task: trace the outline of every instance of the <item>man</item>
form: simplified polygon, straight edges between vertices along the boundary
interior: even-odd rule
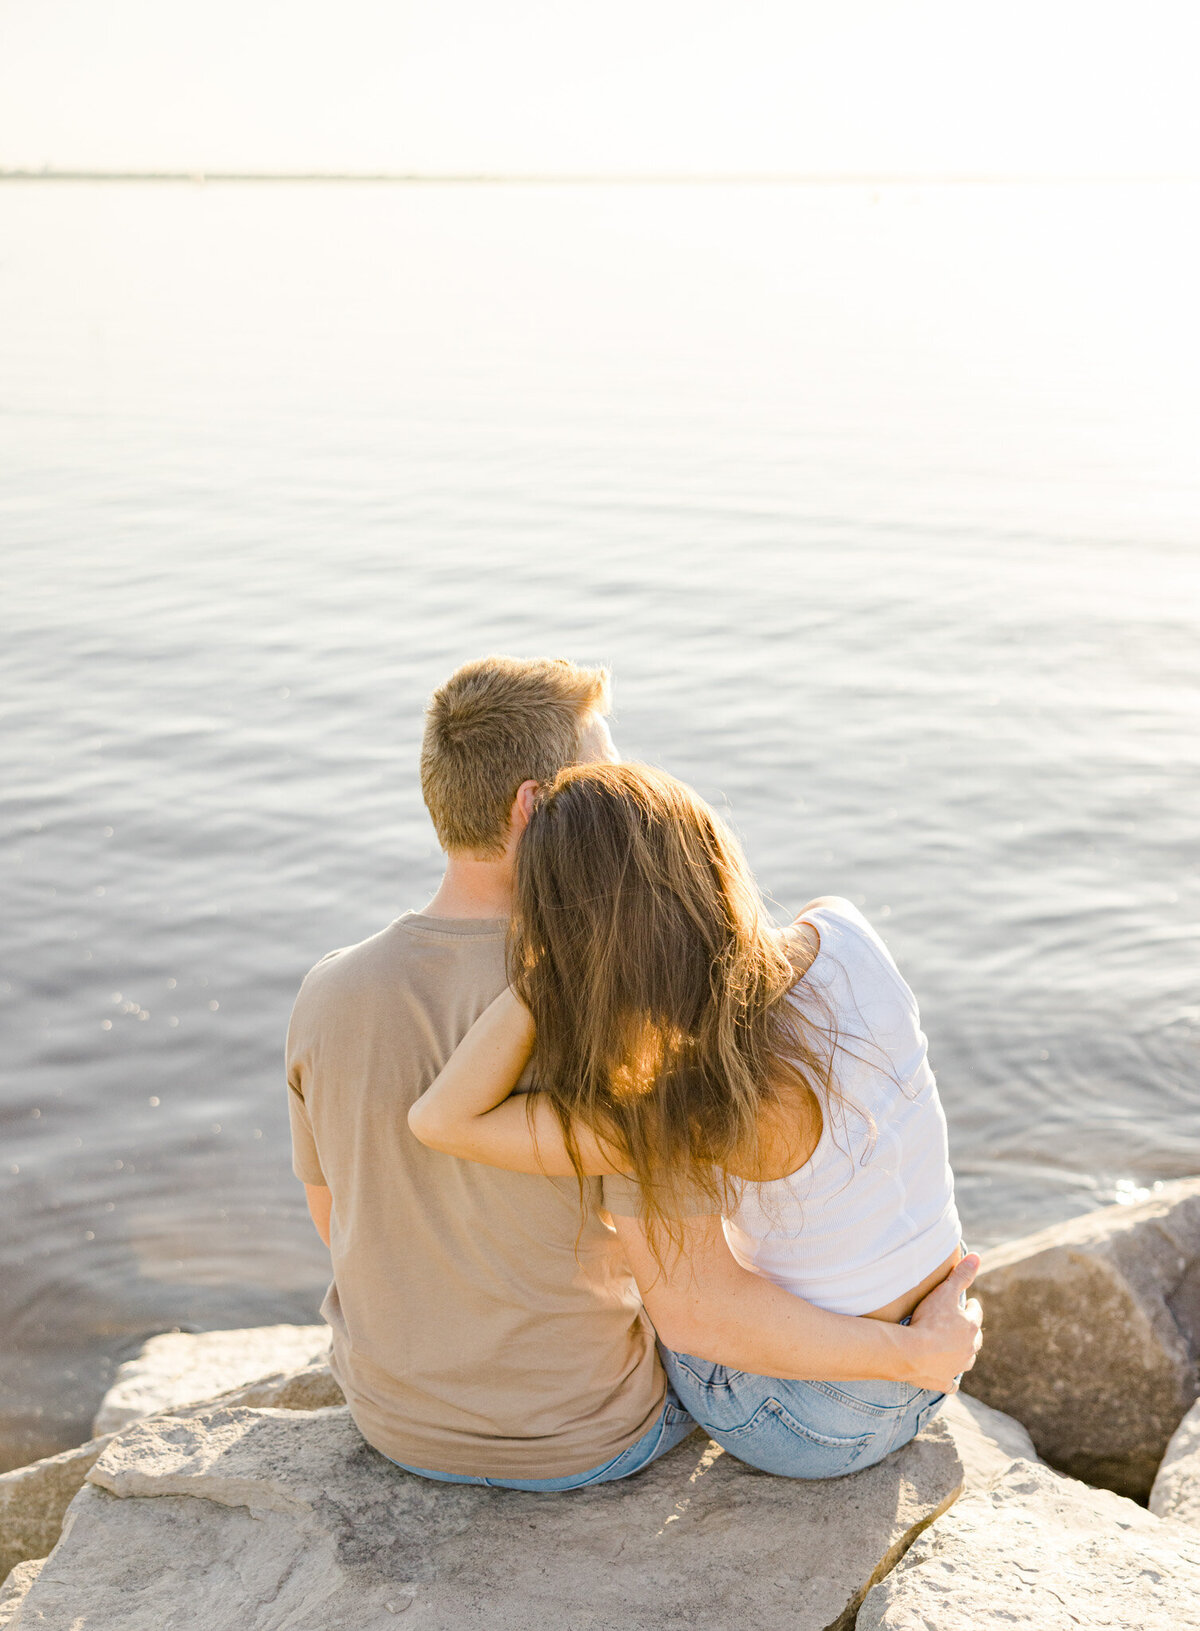
[[[667,1388],[647,1311],[672,1347],[762,1375],[825,1379],[878,1377],[945,1389],[972,1360],[977,1319],[956,1307],[978,1264],[969,1258],[919,1308],[910,1327],[828,1314],[739,1267],[726,1246],[718,1218],[685,1219],[682,1252],[660,1272],[623,1180],[553,1179],[484,1167],[427,1149],[408,1132],[406,1115],[471,1025],[505,985],[505,944],[514,856],[537,790],[567,764],[616,757],[607,728],[608,675],[560,661],[489,658],[460,668],[430,701],[421,758],[422,792],[448,861],[442,883],[424,912],[406,914],[362,944],[329,955],[310,972],[297,1001],[287,1042],[294,1169],[305,1185],[314,1222],[332,1253],[334,1278],[322,1310],[333,1331],[332,1366],[365,1439],[397,1463],[435,1478],[560,1490],[627,1476],[685,1437],[692,1424]]]

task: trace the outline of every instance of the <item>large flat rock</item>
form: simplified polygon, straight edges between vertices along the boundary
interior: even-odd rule
[[[446,1631],[477,1623],[491,1631],[627,1631],[724,1631],[744,1623],[762,1631],[848,1631],[864,1592],[896,1563],[916,1534],[958,1496],[965,1475],[950,1426],[938,1422],[882,1464],[839,1480],[802,1484],[750,1471],[698,1434],[632,1480],[563,1495],[536,1495],[434,1483],[402,1472],[364,1444],[343,1407],[304,1413],[234,1407],[182,1419],[160,1417],[137,1424],[106,1448],[68,1512],[63,1537],[26,1596],[18,1631],[308,1631],[385,1631],[402,1612],[407,1626]]]
[[[1154,1514],[1186,1523],[1200,1529],[1200,1400],[1183,1420],[1170,1441],[1150,1494],[1149,1507]]]
[[[964,1468],[964,1485],[967,1490],[989,1488],[1011,1465],[1015,1459],[1039,1461],[1030,1435],[1021,1423],[971,1396],[961,1392],[945,1399],[938,1417],[950,1431]]]
[[[1109,1207],[986,1253],[976,1285],[984,1310],[984,1345],[969,1379],[973,1395],[1025,1423],[1040,1454],[1054,1466],[1078,1478],[1145,1501],[1172,1434],[1200,1391],[1200,1177],[1167,1184],[1143,1205]]]
[[[856,1631],[1011,1631],[1014,1626],[1053,1631],[1194,1631],[1200,1624],[1200,1537],[1183,1525],[1156,1518],[1131,1501],[1059,1475],[1045,1467],[1016,1462],[991,1490],[971,1492],[921,1535],[891,1575],[870,1591],[858,1615]]]
[[[57,1543],[66,1511],[93,1465],[114,1437],[110,1433],[55,1456],[0,1475],[0,1576],[24,1560],[45,1556]],[[344,1398],[327,1365],[321,1362],[290,1374],[269,1376],[220,1396],[222,1404],[312,1410],[341,1404]],[[178,1414],[190,1415],[206,1406],[183,1406]]]
[[[150,1338],[134,1358],[121,1365],[93,1420],[93,1436],[99,1437],[152,1414],[202,1402],[272,1374],[288,1373],[326,1360],[331,1334],[326,1326],[275,1325],[264,1327],[196,1333],[168,1332]]]

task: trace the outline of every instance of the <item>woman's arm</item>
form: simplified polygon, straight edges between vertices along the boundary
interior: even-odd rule
[[[559,1176],[575,1174],[558,1117],[543,1094],[512,1093],[533,1051],[534,1025],[528,1010],[507,987],[468,1031],[435,1081],[409,1110],[408,1125],[416,1137],[426,1146],[458,1157],[509,1170]],[[592,1176],[623,1171],[611,1152],[588,1130],[577,1124],[574,1130],[584,1172]]]
[[[866,1317],[835,1314],[819,1308],[741,1266],[732,1256],[718,1216],[694,1216],[679,1221],[681,1238],[661,1262],[644,1225],[638,1218],[613,1214],[613,1224],[660,1340],[671,1349],[757,1375],[801,1380],[888,1379],[938,1391],[957,1392],[956,1376],[972,1367],[980,1344],[981,1309],[974,1298],[958,1306],[979,1268],[979,1256],[969,1255],[916,1309],[909,1327]]]

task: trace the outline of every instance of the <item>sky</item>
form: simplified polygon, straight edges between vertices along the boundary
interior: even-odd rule
[[[1200,174],[1199,10],[1191,0],[1035,0],[986,7],[968,0],[612,0],[586,6],[566,0],[234,0],[0,0],[0,168],[575,173],[753,173],[955,175]]]

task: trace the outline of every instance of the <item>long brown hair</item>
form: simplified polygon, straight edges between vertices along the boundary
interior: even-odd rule
[[[689,1191],[708,1197],[714,1211],[731,1211],[733,1175],[755,1171],[764,1112],[784,1102],[823,1115],[834,1089],[830,1070],[834,1044],[827,1020],[784,999],[798,978],[781,936],[771,924],[737,840],[688,786],[652,767],[623,763],[570,766],[541,793],[518,849],[508,977],[536,1021],[535,1081],[556,1109],[576,1171],[582,1177],[574,1125],[589,1127],[640,1184],[647,1223],[672,1235],[672,1207]]]

